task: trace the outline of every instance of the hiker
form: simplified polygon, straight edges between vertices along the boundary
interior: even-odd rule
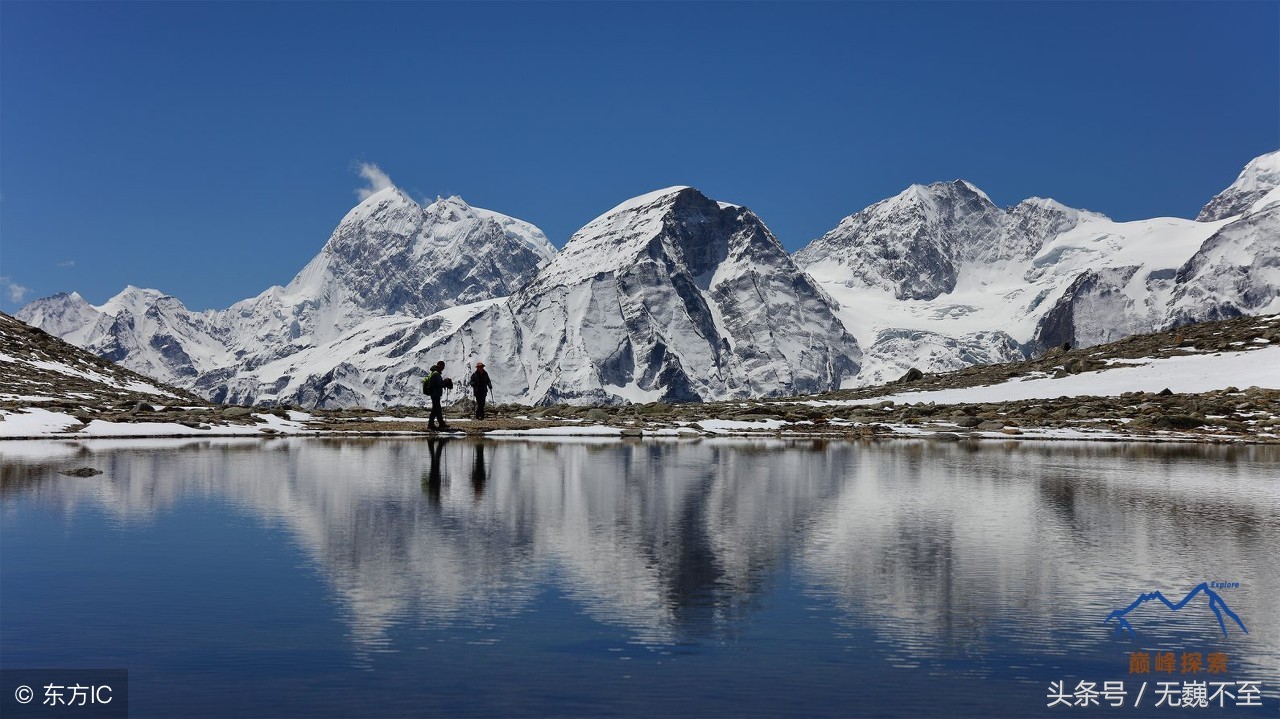
[[[451,428],[444,421],[441,403],[441,398],[446,387],[451,387],[452,382],[443,376],[444,362],[439,360],[432,368],[427,378],[423,382],[425,391],[431,398],[432,405],[428,423],[428,430],[446,430]]]
[[[492,383],[490,378],[484,368],[486,366],[481,362],[477,362],[475,366],[475,371],[471,374],[469,382],[474,394],[476,402],[476,419],[484,420],[484,408],[487,394],[492,388]]]

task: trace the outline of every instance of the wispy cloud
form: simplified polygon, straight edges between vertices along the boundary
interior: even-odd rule
[[[356,189],[355,192],[361,201],[379,191],[393,186],[393,183],[388,175],[375,164],[365,162],[358,166],[358,174],[368,182],[369,186]]]
[[[10,301],[14,303],[21,303],[30,289],[14,282],[7,276],[0,276],[0,288],[3,288]]]
[[[57,267],[64,268],[68,268],[75,267],[77,261],[73,260],[69,260],[57,263]]]

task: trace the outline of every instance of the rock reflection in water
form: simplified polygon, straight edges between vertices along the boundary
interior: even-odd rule
[[[100,443],[17,443],[1,447],[0,497],[24,498],[74,514],[83,505],[102,507],[127,522],[140,521],[192,495],[223,498],[264,520],[283,523],[321,566],[345,610],[352,640],[362,653],[388,648],[396,625],[481,622],[519,614],[550,584],[596,620],[626,628],[637,642],[667,644],[734,635],[784,571],[794,573],[809,595],[840,606],[846,624],[874,631],[888,643],[891,660],[912,666],[961,645],[976,653],[1015,635],[1053,655],[1097,638],[1092,628],[1114,605],[1148,589],[1188,587],[1222,572],[1249,585],[1231,596],[1231,607],[1248,619],[1261,666],[1277,671],[1277,625],[1270,599],[1280,593],[1280,580],[1270,554],[1280,539],[1280,488],[1272,475],[1280,460],[1274,447],[1012,444],[1007,446],[919,443],[861,444],[817,442],[485,442],[434,440],[308,440]],[[105,475],[89,479],[58,477],[67,464],[98,466]]]

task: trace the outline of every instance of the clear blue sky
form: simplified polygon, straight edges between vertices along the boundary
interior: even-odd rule
[[[1163,215],[1191,217],[1253,157],[1280,147],[1280,2],[1194,3],[526,3],[0,3],[0,308],[11,313],[25,300],[73,289],[99,304],[128,283],[167,291],[194,309],[220,308],[290,279],[321,247],[356,197],[358,163],[374,162],[413,197],[460,194],[471,203],[534,222],[559,246],[583,223],[628,197],[673,184],[694,184],[712,197],[750,206],[792,251],[834,226],[841,218],[914,183],[966,178],[1004,206],[1036,194],[1127,220]]]

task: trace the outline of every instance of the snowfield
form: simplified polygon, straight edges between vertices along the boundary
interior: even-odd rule
[[[1252,351],[1173,357],[1138,361],[1111,369],[1081,373],[1060,378],[1022,378],[996,385],[932,391],[892,393],[873,398],[844,401],[810,401],[813,406],[848,404],[875,404],[888,400],[900,403],[960,404],[1092,396],[1118,396],[1127,392],[1159,392],[1168,389],[1176,393],[1201,393],[1230,387],[1280,389],[1280,347],[1270,346]]]

